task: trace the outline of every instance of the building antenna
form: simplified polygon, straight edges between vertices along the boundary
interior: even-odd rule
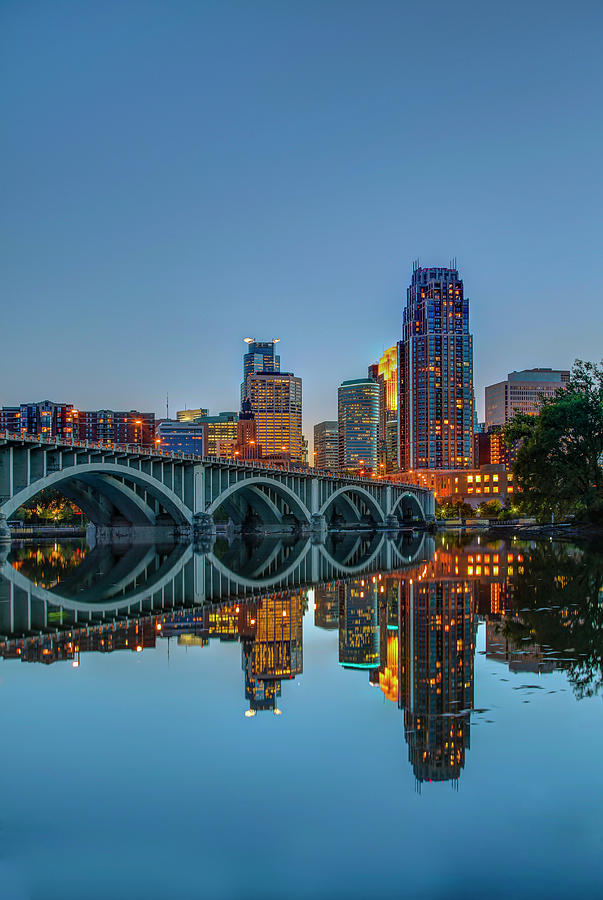
[[[169,395],[170,394],[166,393],[166,418],[169,419]]]

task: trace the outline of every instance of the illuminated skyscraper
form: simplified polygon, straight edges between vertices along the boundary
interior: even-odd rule
[[[266,457],[271,455],[288,456],[293,460],[302,460],[302,380],[291,373],[274,371],[251,373],[247,379],[247,394],[255,419],[257,431],[257,440],[262,449],[262,455]]]
[[[366,470],[377,471],[378,463],[377,456],[380,386],[371,378],[361,378],[353,380],[344,381],[338,390],[339,465],[340,470],[351,472]]]
[[[259,372],[280,372],[280,356],[275,353],[276,345],[281,339],[274,339],[270,341],[260,341],[250,338],[243,339],[247,345],[247,351],[243,357],[243,381],[241,385],[241,404],[247,395],[247,379],[249,375]]]
[[[378,454],[379,471],[393,472],[397,471],[398,415],[398,345],[395,345],[384,352],[378,363],[369,366],[368,376],[378,383],[380,389],[379,402]]]
[[[473,340],[469,330],[469,305],[457,268],[420,268],[415,264],[403,314],[403,329],[399,362],[399,464],[401,469],[471,468],[473,456],[474,404],[473,369]]]

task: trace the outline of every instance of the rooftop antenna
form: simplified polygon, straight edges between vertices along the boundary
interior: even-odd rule
[[[166,393],[166,418],[169,419],[169,395],[170,394]]]

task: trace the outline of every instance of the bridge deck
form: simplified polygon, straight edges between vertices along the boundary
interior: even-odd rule
[[[431,493],[429,489],[412,483],[405,483],[394,479],[376,475],[361,476],[312,468],[304,468],[279,464],[273,464],[259,460],[235,460],[223,457],[194,455],[131,444],[117,444],[110,442],[86,442],[63,439],[44,438],[39,436],[0,431],[0,443],[10,443],[47,448],[66,449],[81,449],[89,452],[100,451],[126,456],[132,459],[142,458],[159,461],[168,459],[176,462],[199,463],[209,466],[219,466],[225,468],[256,470],[260,473],[271,471],[276,473],[301,477],[328,479],[332,481],[343,481],[347,484],[390,484],[398,488],[408,488],[415,492]]]

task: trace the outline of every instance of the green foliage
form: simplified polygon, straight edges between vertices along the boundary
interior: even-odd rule
[[[66,498],[57,490],[53,488],[44,489],[30,501],[22,506],[15,514],[15,519],[20,519],[29,524],[39,523],[50,524],[78,524],[88,522],[74,503]]]
[[[539,414],[533,417],[519,412],[504,428],[505,442],[516,451],[513,470],[521,495],[517,499],[525,512],[549,521],[552,513],[558,518],[573,514],[586,521],[603,522],[603,366],[577,360],[567,387],[557,392],[554,398],[543,398]]]
[[[476,512],[479,517],[486,518],[498,518],[502,510],[502,505],[499,499],[490,499],[482,502],[477,508]]]
[[[538,545],[526,555],[523,572],[516,577],[514,583],[514,596],[515,616],[505,622],[503,632],[517,647],[530,641],[550,650],[557,666],[565,669],[576,695],[581,698],[599,693],[603,686],[603,556],[598,547],[592,546],[579,550],[575,547],[552,543]]]
[[[437,506],[436,511],[436,518],[441,519],[448,519],[473,517],[474,513],[473,508],[468,504],[458,500],[457,503],[449,502]]]

